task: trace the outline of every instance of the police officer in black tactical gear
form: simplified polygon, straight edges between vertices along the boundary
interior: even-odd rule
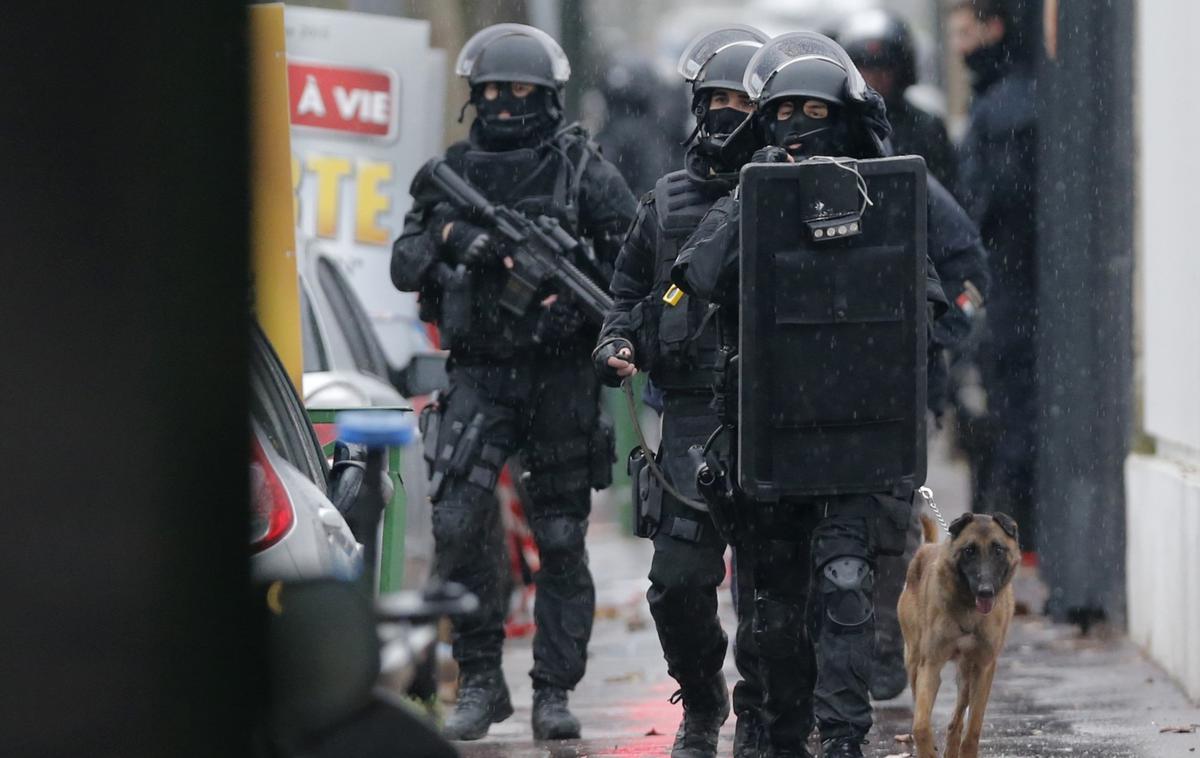
[[[663,176],[642,200],[635,222],[622,248],[611,287],[615,305],[606,318],[594,356],[597,370],[606,383],[615,386],[638,367],[648,372],[663,396],[662,441],[658,459],[666,478],[686,499],[681,501],[652,479],[653,473],[642,469],[638,504],[655,547],[647,596],[671,676],[679,683],[685,713],[671,754],[679,758],[715,756],[719,729],[729,714],[728,692],[722,670],[728,640],[717,617],[717,590],[725,575],[725,540],[696,490],[694,467],[687,454],[692,445],[702,445],[721,423],[710,403],[718,348],[711,303],[685,295],[670,283],[669,274],[682,242],[688,238],[709,206],[736,186],[739,168],[753,150],[728,144],[728,138],[752,111],[742,83],[745,66],[766,38],[759,30],[735,25],[699,35],[684,51],[679,71],[691,85],[696,126],[687,148],[685,168]],[[734,755],[759,756],[761,696],[749,627],[739,622],[735,657],[744,680],[735,687],[734,706],[738,716]]]
[[[867,84],[883,96],[887,109],[887,117],[892,129],[890,140],[895,155],[920,155],[925,159],[928,171],[947,187],[953,190],[958,179],[955,153],[942,119],[915,105],[907,95],[909,88],[917,83],[916,52],[912,33],[902,17],[890,10],[876,8],[859,11],[849,16],[840,27],[836,39],[855,63]]]
[[[862,756],[861,744],[872,723],[868,688],[874,647],[874,604],[875,560],[879,553],[898,554],[903,548],[911,507],[911,484],[907,492],[892,491],[769,501],[735,495],[736,511],[749,522],[735,548],[740,555],[752,556],[753,626],[764,693],[762,710],[772,756],[809,756],[806,744],[815,716],[826,757]],[[882,99],[867,87],[844,51],[828,38],[808,32],[780,36],[768,43],[752,60],[746,74],[747,91],[755,100],[757,125],[769,146],[756,152],[752,162],[792,162],[816,156],[844,156],[857,159],[883,157],[889,128]],[[682,250],[672,271],[672,281],[691,296],[719,304],[719,333],[730,354],[738,348],[739,270],[740,243],[739,197],[735,194],[715,202]],[[938,272],[943,272],[950,295],[957,296],[969,272],[981,290],[987,289],[982,249],[969,221],[936,179],[928,178],[928,279],[923,290],[931,311],[941,317],[949,305]],[[735,404],[727,388],[717,397],[730,419]],[[770,377],[740,378],[740,382],[770,382]],[[728,459],[723,468],[733,472],[736,463]]]
[[[476,740],[513,712],[500,664],[508,597],[504,593],[501,528],[494,490],[499,472],[511,455],[518,453],[526,473],[527,513],[540,553],[535,611],[533,733],[538,740],[579,737],[580,724],[567,708],[567,694],[583,677],[594,612],[594,589],[584,548],[592,490],[608,486],[614,460],[612,426],[600,413],[598,383],[588,359],[596,334],[572,304],[554,292],[541,293],[527,312],[517,315],[499,305],[513,251],[497,244],[497,236],[457,211],[418,175],[411,190],[415,201],[394,248],[390,275],[400,291],[420,291],[421,318],[437,324],[449,352],[449,388],[422,419],[431,467],[436,577],[462,583],[480,598],[480,611],[454,623],[453,651],[460,668],[459,700],[444,729],[451,739]],[[539,30],[515,23],[486,28],[469,40],[458,59],[457,73],[468,79],[476,115],[468,140],[449,147],[445,162],[494,203],[555,218],[570,234],[591,239],[595,267],[610,271],[623,234],[635,212],[635,201],[617,170],[600,156],[582,129],[562,126],[562,92],[570,67],[559,45]]]

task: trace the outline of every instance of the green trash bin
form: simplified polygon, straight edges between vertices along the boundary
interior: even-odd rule
[[[404,484],[400,476],[402,457],[402,450],[398,447],[390,447],[388,457],[389,476],[394,488],[393,495],[384,512],[382,526],[382,536],[379,554],[379,572],[378,593],[384,593],[403,589],[407,517],[407,504]],[[310,421],[313,425],[326,458],[332,458],[337,435],[334,419],[338,413],[344,410],[397,410],[412,412],[412,408],[402,407],[377,407],[379,408],[307,409]]]

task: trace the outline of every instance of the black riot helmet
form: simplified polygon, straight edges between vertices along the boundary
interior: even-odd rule
[[[847,156],[861,158],[884,155],[884,142],[890,131],[882,98],[868,87],[846,51],[830,38],[815,32],[796,32],[773,38],[757,52],[746,68],[744,83],[747,93],[755,103],[757,119],[764,140],[769,144],[785,147],[796,157],[819,155]],[[811,109],[803,105],[811,99],[823,103],[825,107]],[[791,104],[787,117],[781,107]]]
[[[732,109],[709,110],[709,99],[713,90],[722,89],[745,92],[744,75],[747,64],[767,40],[766,35],[752,27],[744,25],[732,25],[697,36],[684,50],[677,69],[683,78],[692,85],[692,110],[697,122],[696,127],[688,141],[697,140],[697,147],[716,155],[729,137],[748,116]]]
[[[570,76],[570,65],[560,45],[543,31],[527,25],[506,23],[488,27],[475,34],[464,46],[456,62],[456,73],[467,79],[471,89],[470,103],[476,107],[479,122],[485,135],[495,142],[519,142],[552,130],[561,120],[563,107],[562,90]],[[535,92],[520,98],[503,89],[496,100],[487,101],[483,94],[487,83],[521,82],[536,85]]]
[[[839,30],[838,41],[859,68],[880,68],[895,72],[897,96],[916,83],[916,54],[912,33],[902,17],[893,12],[880,8],[862,10],[848,17]]]

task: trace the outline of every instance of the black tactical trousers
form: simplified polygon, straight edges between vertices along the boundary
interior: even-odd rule
[[[801,751],[812,728],[815,715],[823,739],[841,736],[863,737],[872,724],[869,687],[874,641],[873,592],[875,549],[872,524],[878,505],[872,496],[837,496],[811,502],[745,503],[744,507],[754,509],[755,521],[751,535],[737,549],[749,558],[738,563],[741,571],[749,563],[753,573],[753,635],[756,642],[764,696],[762,709],[771,745],[778,750]],[[856,566],[864,573],[856,588],[840,588],[829,576],[842,565]]]
[[[539,550],[541,566],[535,577],[536,588],[533,680],[537,683],[571,689],[582,679],[594,613],[594,587],[587,563],[585,537],[590,509],[590,488],[607,486],[611,477],[613,444],[611,424],[600,416],[598,382],[587,356],[560,358],[487,365],[454,365],[449,372],[450,388],[439,404],[438,436],[432,464],[435,484],[441,471],[445,481],[433,497],[433,529],[435,540],[435,576],[462,583],[480,599],[480,611],[454,622],[453,654],[463,671],[495,670],[500,667],[508,582],[495,486],[498,472],[512,454],[519,453],[530,502],[523,504]],[[452,445],[464,451],[456,455],[443,455]]]
[[[663,519],[655,539],[647,598],[671,676],[684,687],[705,682],[723,668],[728,641],[718,619],[718,588],[725,577],[725,543],[707,513],[685,505],[663,491]],[[663,413],[662,466],[673,485],[694,500],[700,499],[695,487],[695,474],[686,452],[691,445],[702,445],[719,425],[708,394],[667,393]],[[756,712],[762,700],[754,641],[749,633],[751,614],[740,614],[734,652],[742,681],[735,686],[734,709],[741,719],[747,712]],[[739,595],[753,597],[748,585],[753,572],[748,568],[734,573],[747,585]]]

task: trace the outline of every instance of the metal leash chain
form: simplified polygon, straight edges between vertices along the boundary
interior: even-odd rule
[[[922,496],[926,504],[933,512],[938,522],[945,533],[949,535],[949,530],[946,522],[935,502],[932,489],[927,486],[921,486],[918,491]]]
[[[641,448],[652,473],[655,477],[671,495],[684,504],[700,510],[708,510],[707,504],[690,498],[681,492],[669,482],[657,464],[656,456],[648,447],[639,419],[636,402],[630,380],[624,378],[622,385],[626,398],[630,416]]]

